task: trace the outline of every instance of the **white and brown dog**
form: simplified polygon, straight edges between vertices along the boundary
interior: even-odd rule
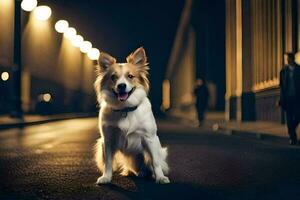
[[[139,48],[128,56],[125,63],[117,63],[115,58],[105,53],[100,53],[97,77],[95,84],[95,88],[98,101],[100,105],[99,120],[99,127],[101,136],[96,145],[96,151],[95,158],[99,169],[103,175],[97,179],[97,184],[111,183],[113,172],[119,171],[121,175],[126,175],[132,173],[138,176],[144,176],[150,171],[153,178],[154,177],[157,183],[170,183],[169,178],[165,176],[169,169],[166,161],[167,153],[167,148],[162,148],[160,141],[156,133],[157,129],[156,123],[153,115],[150,102],[147,96],[149,88],[149,82],[147,77],[149,68],[144,48]]]

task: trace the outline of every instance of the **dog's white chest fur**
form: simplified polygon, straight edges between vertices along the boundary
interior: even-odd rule
[[[103,135],[104,134],[110,134],[117,135],[118,140],[117,144],[124,152],[131,151],[142,151],[143,147],[142,146],[142,138],[149,136],[156,132],[156,128],[157,129],[154,117],[152,113],[151,106],[149,99],[145,97],[141,104],[134,111],[130,111],[125,113],[121,111],[114,111],[108,107],[104,104],[101,110],[99,118],[100,120],[100,130],[106,129],[108,131],[101,131]]]
[[[141,152],[143,148],[142,147],[142,143],[141,134],[143,134],[143,132],[139,126],[138,127],[139,122],[138,121],[137,115],[134,110],[133,112],[128,113],[127,112],[126,117],[121,118],[118,124],[118,128],[120,129],[120,133],[121,133],[118,141],[118,145],[122,151],[126,153],[131,152]]]

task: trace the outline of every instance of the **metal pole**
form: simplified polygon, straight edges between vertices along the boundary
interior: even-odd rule
[[[14,64],[12,68],[12,104],[11,117],[18,118],[22,119],[23,117],[22,105],[21,96],[21,74],[22,70],[21,59],[21,31],[22,33],[21,26],[21,0],[15,0],[15,8],[14,29]]]

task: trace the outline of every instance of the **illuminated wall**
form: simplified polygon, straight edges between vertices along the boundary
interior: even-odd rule
[[[13,63],[13,38],[14,38],[13,34],[14,26],[14,0],[0,0],[0,66],[11,66]]]
[[[196,71],[195,73],[196,66],[195,49],[196,39],[195,32],[189,22],[191,11],[192,4],[192,0],[186,0],[185,5],[183,11],[181,15],[181,19],[177,30],[176,37],[174,41],[173,48],[169,60],[165,77],[165,80],[163,84],[163,93],[162,110],[167,112],[165,114],[191,121],[196,121],[196,113],[194,103],[195,99],[193,93],[194,85],[196,77]]]
[[[226,92],[225,96],[226,104],[225,108],[226,110],[226,119],[230,119],[233,114],[235,118],[237,114],[232,112],[232,107],[235,107],[235,111],[236,109],[236,104],[237,103],[233,104],[230,103],[231,99],[229,98],[240,96],[237,92],[238,85],[241,86],[241,83],[237,83],[237,77],[240,76],[241,78],[241,74],[238,74],[237,71],[238,64],[237,63],[237,51],[241,50],[242,49],[237,50],[237,42],[241,42],[242,41],[238,41],[237,32],[237,28],[240,28],[240,24],[237,24],[237,10],[238,10],[237,6],[236,1],[233,1],[229,0],[227,1],[226,2]]]
[[[11,87],[11,70],[14,63],[13,59],[14,39],[14,0],[0,0],[0,76],[4,72],[8,72],[9,74],[8,80],[4,81],[0,77],[0,114],[9,112],[10,106],[10,101],[11,101],[9,88]]]
[[[23,63],[24,71],[29,72],[30,76],[39,80],[47,80],[45,85],[41,84],[39,89],[31,88],[30,95],[34,103],[39,93],[52,93],[53,98],[60,102],[60,104],[66,107],[70,106],[68,110],[72,110],[71,106],[78,107],[84,106],[84,95],[89,95],[90,97],[93,93],[94,69],[93,62],[88,59],[86,55],[80,52],[79,48],[72,46],[71,41],[63,37],[63,35],[56,32],[54,28],[55,20],[52,18],[46,21],[39,21],[31,13],[28,22],[24,29],[22,40],[22,51],[26,52],[23,56]],[[63,88],[58,88],[54,85],[59,85]],[[74,104],[69,102],[76,100]],[[36,87],[34,84],[32,87]]]
[[[224,18],[216,18],[216,13],[221,16],[225,13],[225,3],[218,0],[206,1],[198,1],[186,0],[184,8],[182,12],[180,22],[178,26],[177,33],[173,45],[166,71],[166,80],[163,85],[163,109],[168,108],[166,114],[182,118],[183,119],[196,122],[198,121],[195,108],[195,97],[193,93],[196,79],[200,78],[205,80],[209,91],[208,108],[215,111],[224,111],[225,79],[225,22]],[[170,80],[170,91],[169,85],[167,80]]]
[[[265,120],[280,121],[282,117],[282,112],[276,105],[279,98],[279,73],[284,64],[283,61],[283,53],[292,51],[295,52],[299,49],[299,25],[297,30],[297,24],[299,24],[299,0],[274,0],[270,1],[252,0],[226,0],[226,97],[226,113],[227,119],[246,120]]]
[[[186,44],[181,47],[183,54],[176,68],[173,72],[170,78],[171,92],[171,109],[169,113],[174,116],[180,117],[184,117],[184,118],[192,121],[196,120],[195,101],[193,91],[196,78],[195,67],[195,34],[192,28],[188,32]]]
[[[253,91],[257,91],[273,87],[277,87],[279,83],[279,73],[282,66],[282,23],[282,5],[281,1],[278,0],[274,1],[253,1],[251,9],[251,13],[253,22],[252,29],[252,48],[254,77]],[[291,47],[287,47],[288,50]]]

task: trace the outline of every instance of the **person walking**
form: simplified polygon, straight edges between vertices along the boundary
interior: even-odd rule
[[[205,81],[203,81],[205,80],[201,78],[196,80],[194,91],[194,94],[196,98],[196,108],[198,116],[199,126],[202,126],[205,118],[205,112],[207,108],[208,104],[208,98],[209,94],[207,86]]]
[[[295,55],[292,53],[285,53],[284,56],[285,65],[280,72],[280,105],[286,113],[287,127],[291,145],[297,145],[297,136],[296,129],[300,121],[300,67],[296,64],[295,59]]]

